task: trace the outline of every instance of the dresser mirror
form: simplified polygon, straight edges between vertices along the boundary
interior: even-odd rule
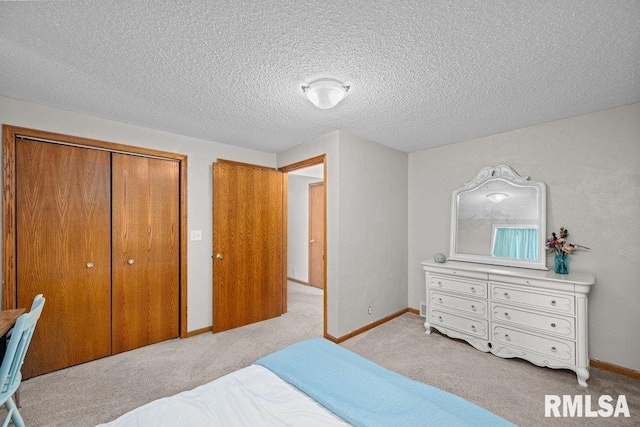
[[[450,254],[450,259],[455,260],[497,265],[546,270],[545,244],[546,232],[546,189],[544,183],[530,181],[528,176],[520,176],[510,167],[504,164],[496,167],[484,167],[471,182],[452,192],[452,208]]]

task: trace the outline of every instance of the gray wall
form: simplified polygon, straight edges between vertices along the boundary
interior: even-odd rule
[[[287,249],[287,276],[304,282],[308,282],[309,258],[309,184],[322,181],[322,179],[308,177],[289,174],[288,179],[287,210],[287,232],[288,236]]]
[[[408,154],[341,132],[340,137],[340,181],[339,203],[340,207],[339,238],[340,264],[339,268],[340,286],[340,298],[338,306],[341,322],[338,334],[343,335],[367,324],[406,308],[407,284],[406,264],[408,243],[407,236],[407,194]],[[368,305],[372,305],[372,315],[367,314]]]
[[[188,230],[202,230],[203,241],[188,241],[188,327],[189,331],[211,326],[212,320],[212,163],[219,158],[274,167],[276,155],[149,129],[16,100],[11,98],[0,97],[0,123],[143,147],[185,154],[188,156],[187,191]]]
[[[450,200],[452,191],[472,179],[483,166],[508,164],[520,174],[547,184],[547,234],[563,226],[570,231],[569,241],[593,248],[590,252],[575,252],[570,259],[570,270],[595,273],[596,281],[589,298],[589,337],[590,357],[640,371],[640,213],[640,104],[633,104],[505,133],[409,154],[409,250],[408,259],[409,281],[409,306],[417,309],[425,297],[424,275],[419,262],[431,258],[437,252],[449,253]],[[553,261],[549,255],[547,265]]]

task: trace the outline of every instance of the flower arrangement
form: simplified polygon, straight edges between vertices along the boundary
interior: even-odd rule
[[[572,243],[568,242],[567,238],[569,234],[567,229],[561,226],[559,236],[554,232],[546,241],[546,247],[555,253],[554,264],[554,271],[559,274],[569,274],[569,267],[567,255],[570,254],[579,249],[585,249],[589,250],[590,248]]]
[[[567,238],[569,234],[567,229],[563,227],[560,228],[559,237],[554,231],[551,236],[546,239],[546,247],[554,252],[559,255],[572,254],[576,250],[580,249],[584,249],[589,250],[590,248],[584,246],[580,246],[576,244],[568,242]]]

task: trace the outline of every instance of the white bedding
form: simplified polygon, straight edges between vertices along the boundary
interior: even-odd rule
[[[130,411],[112,422],[100,425],[112,427],[135,426],[304,426],[345,426],[347,423],[311,398],[283,380],[266,368],[255,364],[188,391],[155,401]]]

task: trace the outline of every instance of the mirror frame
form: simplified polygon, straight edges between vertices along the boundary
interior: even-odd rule
[[[449,259],[453,260],[524,268],[544,270],[549,270],[546,266],[546,185],[541,182],[530,181],[530,176],[521,176],[510,167],[506,165],[500,165],[495,167],[486,167],[480,170],[472,181],[453,191],[452,196],[450,246],[450,254]],[[539,198],[538,209],[538,236],[539,260],[527,260],[504,258],[497,258],[490,255],[483,255],[460,253],[456,251],[458,215],[458,197],[461,193],[473,190],[491,180],[500,180],[519,187],[532,187],[536,189]]]

